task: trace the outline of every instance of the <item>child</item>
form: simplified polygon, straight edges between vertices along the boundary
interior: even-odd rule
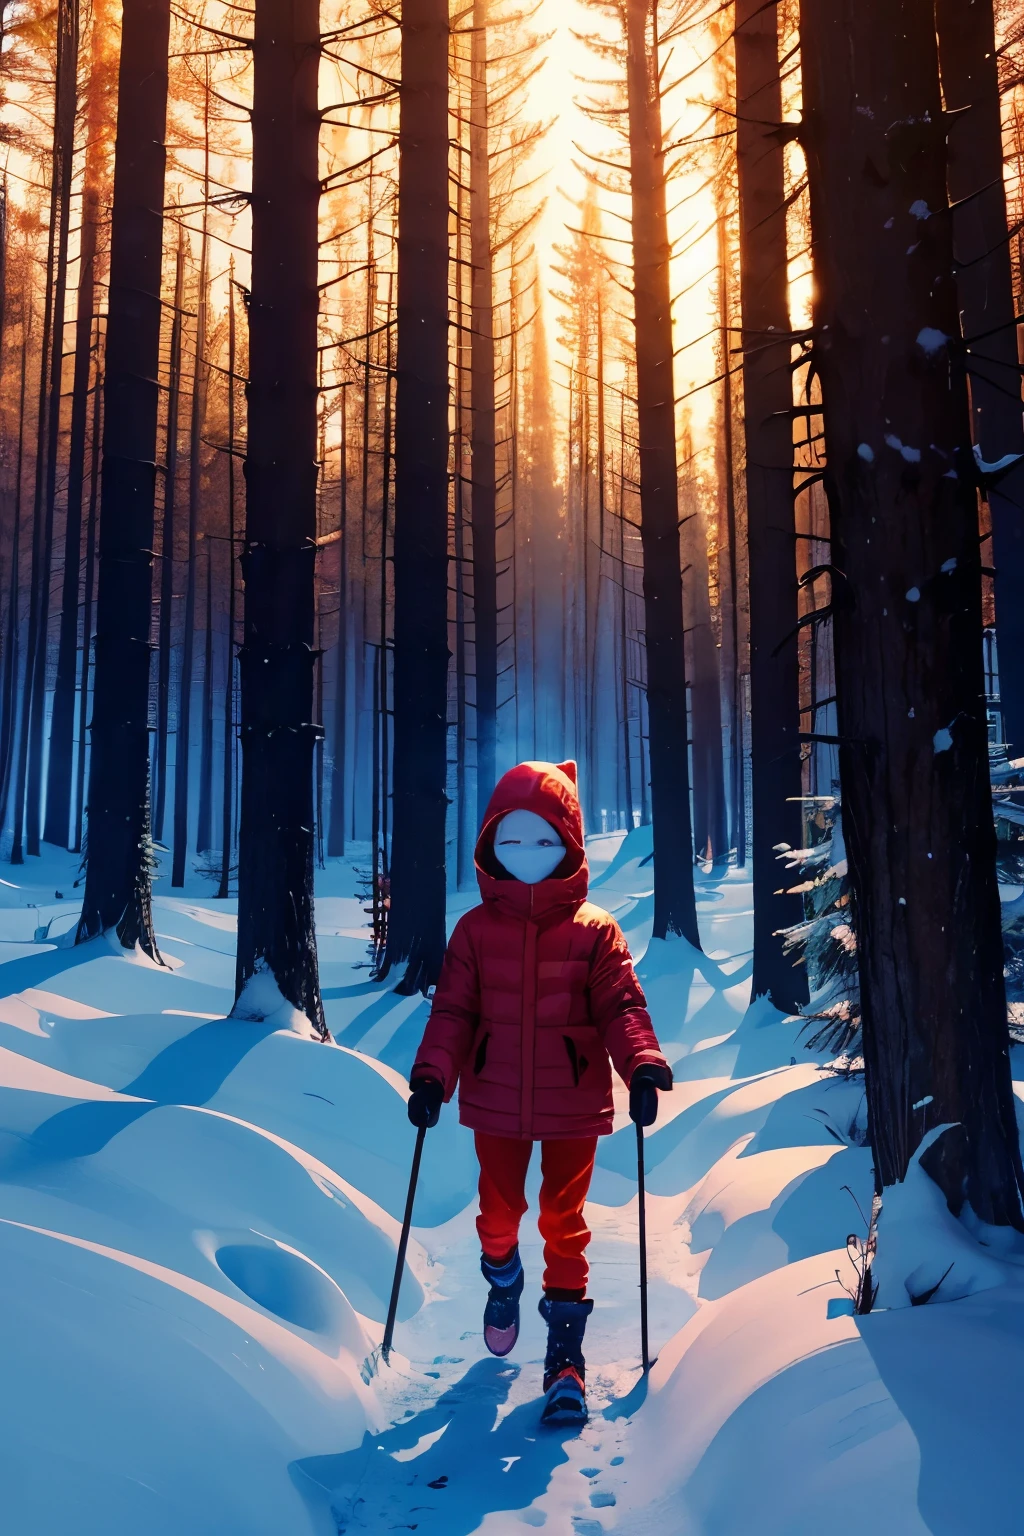
[[[524,1277],[518,1249],[519,1222],[526,1209],[524,1186],[534,1140],[542,1143],[539,1229],[544,1241],[544,1295],[539,1308],[549,1327],[544,1379],[546,1420],[585,1418],[583,1335],[593,1301],[586,1298],[588,1228],[583,1214],[599,1136],[613,1131],[612,1062],[630,1089],[630,1116],[643,1126],[655,1121],[658,1089],[671,1089],[673,1076],[659,1047],[622,933],[610,914],[587,901],[588,877],[575,763],[524,762],[503,775],[491,799],[474,855],[482,901],[456,924],[410,1080],[409,1117],[416,1126],[433,1126],[459,1082],[460,1121],[474,1130],[479,1164],[481,1270],[491,1286],[484,1316],[484,1338],[492,1354],[506,1356],[516,1342]]]

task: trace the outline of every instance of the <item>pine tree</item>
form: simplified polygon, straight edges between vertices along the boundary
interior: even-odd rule
[[[438,978],[445,948],[445,870],[448,630],[448,208],[448,78],[449,20],[446,0],[407,0],[403,8],[398,205],[397,373],[395,406],[393,839],[390,865],[391,899],[387,945],[380,975],[407,961],[398,991],[426,991]]]
[[[768,994],[776,1007],[790,1013],[807,1001],[806,973],[784,952],[781,931],[800,920],[800,901],[783,890],[776,848],[781,843],[797,849],[802,843],[799,680],[796,634],[798,611],[793,479],[792,410],[785,191],[777,12],[755,0],[737,0],[735,39],[744,412],[749,569],[752,822],[754,917],[753,998]]]
[[[327,1035],[319,986],[313,908],[313,776],[314,564],[316,555],[319,124],[317,89],[320,46],[318,0],[257,0],[254,37],[252,236],[245,525],[242,573],[245,586],[244,639],[240,653],[242,762],[236,1011],[244,1017],[263,1017],[275,992],[306,1016],[315,1032]]]
[[[88,810],[89,857],[79,941],[114,927],[122,944],[158,956],[150,906],[149,731],[150,622],[160,327],[169,0],[124,0],[119,72],[104,389],[104,428],[95,675]]]
[[[930,1128],[951,1126],[927,1154],[928,1166],[955,1211],[967,1200],[982,1221],[1024,1227],[1020,1193],[1024,1185],[1010,1073],[981,651],[981,580],[976,485],[965,377],[956,348],[959,320],[946,181],[946,139],[931,0],[911,0],[897,9],[879,0],[802,0],[803,142],[808,161],[815,268],[815,365],[821,381],[831,532],[831,576],[843,820],[854,897],[869,1125],[879,1191],[903,1179],[911,1156]]]

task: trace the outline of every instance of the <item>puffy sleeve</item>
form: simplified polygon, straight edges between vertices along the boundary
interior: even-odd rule
[[[479,1018],[479,975],[466,914],[455,927],[447,948],[440,977],[435,990],[430,1015],[410,1077],[430,1077],[442,1083],[447,1103],[454,1093],[462,1066],[468,1056]]]
[[[668,1067],[648,1012],[645,997],[636,975],[626,940],[614,919],[609,917],[602,926],[592,960],[589,987],[591,1017],[599,1032],[616,1070],[628,1086],[634,1069],[645,1062]]]

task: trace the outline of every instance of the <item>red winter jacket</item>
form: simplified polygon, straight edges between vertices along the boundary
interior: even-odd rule
[[[586,900],[589,878],[574,763],[526,762],[505,773],[493,793],[476,848],[477,875],[483,901],[460,919],[451,937],[429,1019],[412,1074],[440,1080],[448,1102],[459,1082],[460,1121],[474,1130],[515,1139],[567,1139],[611,1132],[613,1116],[611,1062],[626,1083],[639,1063],[665,1064],[623,936],[612,916]],[[552,877],[531,886],[510,877],[493,854],[496,823],[514,808],[532,810],[556,828],[568,851]]]

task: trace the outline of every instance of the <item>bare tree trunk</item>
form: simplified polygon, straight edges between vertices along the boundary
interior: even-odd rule
[[[722,666],[725,676],[730,727],[730,801],[729,816],[730,840],[735,850],[736,868],[745,868],[747,842],[740,607],[740,581],[738,559],[739,537],[735,489],[732,377],[729,364],[731,348],[728,253],[724,210],[720,209],[718,223],[719,313],[720,350],[723,360],[722,429],[719,474],[724,516],[724,535],[719,544],[719,587],[723,641],[722,648]],[[722,554],[723,542],[725,546],[724,572]]]
[[[349,611],[348,450],[347,405],[347,385],[341,385],[341,405],[339,491],[340,495],[339,544],[339,607],[336,684],[334,705],[330,805],[327,851],[329,857],[343,857],[345,853],[345,800],[348,692],[347,688]]]
[[[459,258],[453,276],[456,298],[455,312],[456,330],[454,398],[454,455],[455,469],[453,502],[455,674],[455,844],[455,889],[460,888],[469,875],[471,850],[475,845],[468,805],[468,726],[466,582],[466,488],[476,467],[473,460],[467,477],[467,459],[472,451],[472,394],[469,401],[470,431],[466,430],[467,402],[466,398],[467,370],[465,360],[467,323],[463,233],[467,222],[465,212],[466,192],[460,175],[456,196],[456,251]],[[478,822],[474,804],[472,821]]]
[[[1024,1185],[1011,1084],[982,670],[981,580],[976,491],[965,380],[950,343],[959,330],[946,185],[945,120],[939,86],[932,0],[909,0],[897,8],[878,0],[802,0],[803,111],[815,256],[815,361],[821,379],[830,513],[837,709],[844,824],[855,902],[869,1123],[879,1189],[901,1180],[924,1133],[943,1124],[951,1127],[926,1156],[953,1209],[967,1200],[981,1221],[1023,1227],[1019,1192]]]
[[[26,842],[28,854],[39,854],[42,808],[46,675],[49,646],[50,591],[58,457],[59,453],[70,212],[74,153],[74,132],[77,109],[77,72],[79,37],[78,0],[61,0],[57,8],[57,58],[51,213],[57,223],[50,359],[46,416],[45,482],[39,594],[31,686],[26,816]],[[67,847],[69,836],[70,755],[62,802],[47,814],[45,839]]]
[[[619,501],[618,514],[619,536],[618,564],[619,570],[619,623],[620,707],[621,711],[624,794],[627,812],[627,832],[633,828],[633,786],[631,752],[629,655],[628,636],[628,595],[625,554],[625,391],[623,391],[620,400],[619,449]]]
[[[228,540],[227,544],[228,594],[225,683],[223,708],[224,726],[224,744],[222,790],[221,870],[217,896],[225,900],[229,894],[233,829],[233,783],[235,759],[234,697],[235,659],[235,477],[236,445],[235,380],[237,354],[234,264],[233,257],[230,266],[228,296],[228,405],[227,414],[228,436]]]
[[[808,1000],[806,970],[784,954],[779,930],[802,919],[801,898],[781,893],[784,884],[775,847],[782,842],[796,848],[802,844],[799,671],[796,631],[798,613],[793,474],[792,420],[784,163],[777,127],[782,117],[776,9],[755,0],[737,0],[735,38],[742,323],[749,568],[754,930],[752,997],[768,995],[777,1008],[790,1013]]]
[[[196,847],[198,853],[207,853],[211,847],[213,783],[213,700],[214,696],[213,675],[214,646],[213,639],[213,544],[209,537],[206,541],[206,579],[201,737]]]
[[[174,303],[170,340],[169,379],[165,456],[164,495],[161,546],[160,599],[158,641],[156,773],[154,829],[155,840],[162,843],[167,796],[167,758],[169,727],[170,681],[172,654],[175,544],[183,309],[184,297],[184,248],[183,235],[180,225],[175,260]]]
[[[94,701],[89,786],[88,869],[79,941],[114,927],[122,944],[158,957],[150,904],[149,747],[150,622],[160,330],[169,0],[125,0],[122,25],[105,360],[104,437]]]
[[[447,628],[448,547],[448,60],[449,20],[446,0],[407,0],[403,7],[398,215],[398,338],[395,459],[394,594],[394,825],[388,941],[380,975],[407,960],[399,991],[425,991],[438,979],[445,947],[445,869],[448,639]]]
[[[246,468],[246,522],[242,572],[245,585],[244,643],[240,653],[242,771],[236,988],[243,1014],[264,1016],[258,988],[246,999],[249,980],[265,973],[286,1001],[303,1012],[318,1035],[328,1038],[319,985],[313,907],[313,746],[314,586],[317,495],[318,130],[319,13],[317,0],[257,0],[254,39],[252,262]]]
[[[729,849],[722,744],[722,703],[718,651],[711,622],[707,544],[704,518],[695,496],[681,530],[685,573],[683,587],[692,659],[691,680],[691,717],[695,846],[699,854],[719,862],[727,858]]]
[[[46,268],[40,360],[33,499],[31,569],[28,626],[14,802],[12,864],[24,863],[25,852],[39,854],[39,779],[36,773],[34,798],[27,794],[34,770],[38,770],[42,751],[42,705],[36,706],[41,658],[43,686],[48,623],[50,570],[52,553],[52,506],[47,495],[48,481],[47,455],[51,436],[54,399],[59,409],[59,363],[63,351],[62,324],[54,341],[57,267],[62,264],[66,275],[67,219],[72,162],[75,96],[70,99],[70,136],[68,118],[69,94],[76,91],[75,72],[66,65],[72,39],[68,30],[72,18],[77,29],[77,12],[66,3],[58,6],[55,97]],[[53,375],[55,357],[58,361],[58,378],[55,389]],[[77,30],[72,41],[77,55]]]
[[[949,199],[954,206],[953,235],[963,330],[969,346],[969,376],[974,438],[984,462],[995,463],[1012,454],[1021,456],[987,486],[992,528],[1000,702],[1008,756],[1024,755],[1024,439],[1014,301],[1003,170],[1003,142],[992,0],[935,0],[942,91],[949,129],[947,174]]]
[[[206,369],[205,361],[207,320],[209,247],[207,202],[204,206],[197,305],[196,346],[193,373],[190,421],[187,562],[180,669],[177,696],[172,868],[171,885],[179,889],[184,885],[188,851],[189,794],[192,703],[196,606],[198,525],[201,495],[201,462],[203,430],[205,417]]]
[[[3,659],[2,710],[0,717],[0,831],[5,824],[14,754],[18,710],[17,701],[18,667],[20,644],[20,549],[24,467],[24,449],[29,336],[31,327],[30,295],[24,294],[23,301],[21,358],[19,391],[18,439],[15,466],[15,484],[11,565],[6,632]]]
[[[650,0],[628,0],[625,9],[632,210],[632,231],[640,466],[640,489],[652,810],[654,829],[654,937],[678,934],[700,947],[695,905],[686,718],[686,688],[680,559],[668,233],[656,39],[647,37],[652,15]]]
[[[477,824],[481,824],[496,781],[497,681],[496,438],[494,319],[491,241],[487,52],[488,0],[474,0],[471,48],[470,154],[472,495],[473,602],[476,702]]]
[[[76,772],[74,853],[83,852],[88,719],[89,715],[89,687],[92,653],[92,631],[96,552],[97,512],[99,497],[99,473],[101,446],[102,373],[97,363],[93,402],[90,490],[87,521],[82,629],[82,652],[78,726],[79,745]]]
[[[62,596],[57,666],[51,720],[47,778],[46,841],[69,844],[79,621],[79,597],[81,581],[81,536],[86,438],[93,343],[97,238],[100,211],[98,187],[86,185],[83,195],[70,430]]]

